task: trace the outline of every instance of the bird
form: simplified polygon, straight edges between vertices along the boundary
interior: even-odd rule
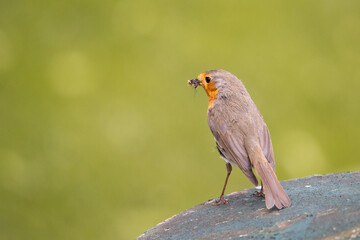
[[[236,76],[227,71],[219,69],[202,72],[196,79],[188,80],[188,84],[195,89],[199,86],[203,87],[208,97],[208,107],[207,111],[208,121],[208,125],[215,139],[217,149],[221,157],[225,160],[227,173],[224,185],[220,196],[213,205],[217,206],[229,202],[224,196],[227,183],[232,170],[232,166],[238,166],[253,185],[258,186],[258,181],[253,171],[254,168],[261,181],[261,192],[254,192],[254,196],[265,197],[265,204],[267,209],[271,209],[275,207],[278,209],[286,208],[292,205],[290,199],[280,183],[275,173],[275,162],[273,148],[268,128],[260,112],[251,98],[244,85]]]

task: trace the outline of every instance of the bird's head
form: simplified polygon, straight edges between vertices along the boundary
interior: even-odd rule
[[[227,86],[232,84],[232,80],[233,81],[239,80],[232,74],[224,70],[212,70],[200,73],[196,79],[188,80],[188,84],[193,88],[197,88],[199,85],[203,87],[208,97],[209,101],[209,108],[213,107],[214,103],[218,97],[219,93],[221,94],[225,92],[227,88]]]

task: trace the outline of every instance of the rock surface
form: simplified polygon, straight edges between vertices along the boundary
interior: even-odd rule
[[[235,192],[227,195],[228,204],[215,207],[211,205],[212,201],[205,202],[176,215],[155,226],[141,235],[137,239],[352,239],[360,239],[360,172],[349,172],[324,175],[317,175],[280,182],[292,201],[292,205],[288,208],[281,210],[266,210],[264,199],[252,196],[256,188]]]

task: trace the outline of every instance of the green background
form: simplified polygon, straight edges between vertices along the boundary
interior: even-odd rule
[[[1,0],[0,6],[0,239],[132,239],[161,221],[181,211],[219,195],[226,175],[225,163],[219,157],[206,120],[207,99],[203,89],[198,88],[197,92],[187,86],[187,80],[206,70],[221,68],[232,72],[242,80],[266,120],[272,136],[279,179],[283,180],[315,174],[359,170],[360,98],[360,1],[238,1],[123,1],[95,0],[35,1]],[[239,170],[234,170],[226,193],[252,187]]]

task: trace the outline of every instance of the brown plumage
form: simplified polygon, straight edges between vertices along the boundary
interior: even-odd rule
[[[211,131],[215,138],[217,147],[221,156],[226,162],[226,166],[228,172],[223,190],[219,200],[218,200],[215,205],[228,202],[224,197],[225,188],[232,169],[231,165],[238,166],[251,182],[257,186],[258,182],[253,172],[253,167],[260,177],[262,185],[262,190],[258,195],[265,195],[266,207],[269,209],[275,206],[279,209],[290,206],[291,203],[289,198],[280,184],[275,174],[275,163],[273,150],[269,131],[259,111],[241,81],[232,74],[223,70],[212,70],[200,74],[197,79],[189,80],[189,84],[194,87],[200,85],[204,88],[209,100],[208,115],[208,124]]]

